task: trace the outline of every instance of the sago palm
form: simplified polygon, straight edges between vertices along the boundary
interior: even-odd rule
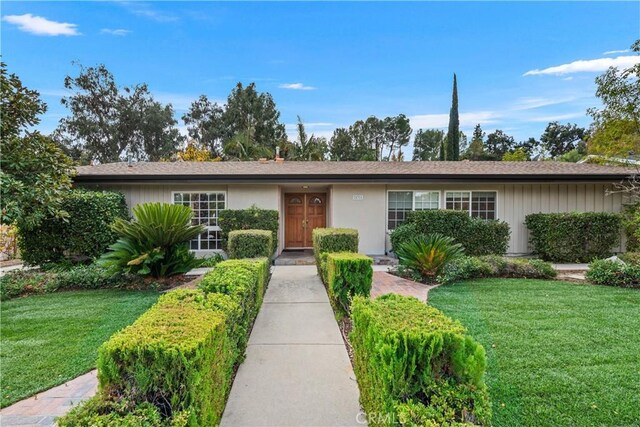
[[[415,238],[403,244],[395,251],[401,265],[418,272],[426,278],[433,278],[441,271],[448,262],[463,255],[464,251],[462,245],[455,243],[453,238],[437,234],[431,234],[421,238]]]

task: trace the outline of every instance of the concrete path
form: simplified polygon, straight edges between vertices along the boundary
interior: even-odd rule
[[[324,288],[317,275],[315,266],[276,266],[249,341],[246,359],[238,370],[222,420],[221,426],[345,426],[358,425],[359,395],[356,380],[342,338]]]
[[[0,426],[53,426],[55,418],[65,414],[80,402],[93,396],[96,392],[98,383],[95,369],[68,382],[32,396],[0,410]]]

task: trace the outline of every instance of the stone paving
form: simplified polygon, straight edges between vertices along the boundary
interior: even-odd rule
[[[97,390],[97,371],[93,370],[64,384],[55,387],[24,400],[17,402],[12,405],[0,410],[0,425],[4,427],[13,426],[49,426],[54,425],[56,417],[66,414],[70,410],[80,402],[93,396]]]
[[[373,276],[373,282],[371,292],[371,297],[374,298],[386,294],[393,293],[406,296],[412,296],[426,302],[429,290],[434,288],[438,285],[427,285],[419,283],[399,277],[383,271],[374,271]]]

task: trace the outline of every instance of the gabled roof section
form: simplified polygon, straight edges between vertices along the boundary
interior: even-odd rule
[[[623,167],[547,161],[526,162],[484,161],[448,161],[388,162],[364,161],[349,162],[327,161],[294,161],[274,162],[245,161],[241,162],[138,162],[130,165],[124,162],[77,167],[76,182],[154,182],[182,181],[195,182],[289,182],[294,181],[335,182],[397,182],[406,181],[423,182],[462,181],[554,181],[558,180],[611,181],[623,179],[637,170]]]

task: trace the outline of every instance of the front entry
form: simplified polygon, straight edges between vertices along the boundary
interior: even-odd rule
[[[300,248],[308,248],[312,246],[312,230],[315,228],[321,228],[326,226],[326,194],[322,193],[298,193],[294,194],[285,194],[285,249]]]

